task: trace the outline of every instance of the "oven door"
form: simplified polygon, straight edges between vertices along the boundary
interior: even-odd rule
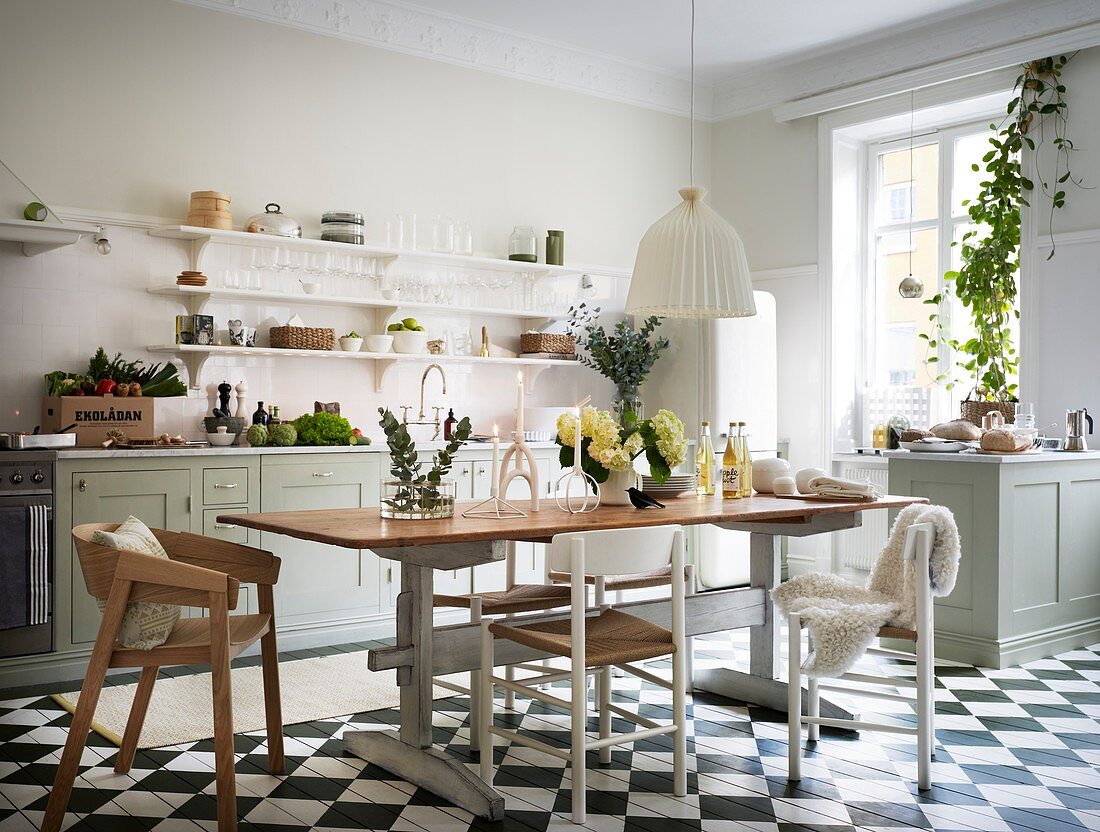
[[[38,495],[0,496],[0,507],[12,507],[42,505],[48,508],[47,560],[48,588],[48,615],[45,623],[29,626],[0,630],[0,658],[53,652],[54,646],[53,634],[54,614],[55,556],[53,502],[51,494]]]

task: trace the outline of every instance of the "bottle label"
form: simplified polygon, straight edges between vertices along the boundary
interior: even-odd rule
[[[722,471],[722,486],[723,492],[729,492],[736,493],[740,487],[740,470],[735,466],[723,466]]]

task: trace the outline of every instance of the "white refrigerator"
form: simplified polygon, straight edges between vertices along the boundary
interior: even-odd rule
[[[777,359],[775,298],[768,292],[754,291],[757,315],[749,318],[721,319],[709,322],[703,328],[700,355],[703,382],[701,404],[705,418],[709,417],[716,455],[721,458],[730,421],[746,421],[753,460],[777,456]],[[695,558],[699,588],[704,590],[749,584],[749,533],[723,530],[712,526],[701,526],[697,528]]]

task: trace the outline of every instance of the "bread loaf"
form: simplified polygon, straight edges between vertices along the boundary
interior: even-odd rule
[[[994,429],[985,432],[981,438],[980,445],[982,450],[1006,453],[1013,453],[1025,451],[1032,445],[1031,437],[1024,435],[1017,435],[1014,431],[1003,429]]]
[[[961,441],[970,441],[979,440],[982,436],[982,429],[966,420],[959,419],[938,424],[931,428],[931,434],[940,438]]]
[[[931,432],[920,429],[906,429],[901,432],[900,437],[900,442],[915,442],[933,436]]]

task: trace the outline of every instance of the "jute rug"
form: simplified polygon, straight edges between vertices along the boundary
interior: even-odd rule
[[[371,672],[366,667],[366,651],[284,662],[279,665],[283,723],[288,725],[395,707],[399,704],[399,692],[393,671]],[[211,676],[209,672],[177,677],[161,677],[156,682],[138,746],[144,750],[213,738],[213,720]],[[236,734],[266,730],[261,667],[234,668],[231,672],[234,727]],[[105,687],[100,694],[92,729],[115,744],[119,745],[138,685],[129,684]],[[53,694],[53,699],[72,714],[80,695],[76,692]],[[434,686],[433,699],[455,696],[454,691]],[[443,677],[449,681],[464,685],[468,682],[468,673]]]

